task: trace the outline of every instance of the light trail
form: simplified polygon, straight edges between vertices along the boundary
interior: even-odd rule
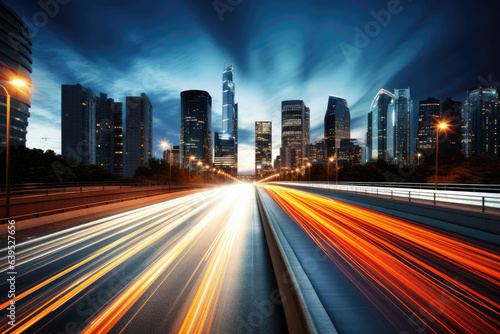
[[[179,280],[184,286],[175,300],[177,307],[164,309],[165,315],[173,313],[175,317],[168,323],[169,331],[185,333],[207,333],[225,325],[223,306],[237,286],[228,284],[227,273],[242,265],[240,259],[245,253],[238,242],[250,214],[250,207],[254,200],[254,186],[241,184],[185,197],[107,217],[21,242],[18,255],[21,270],[18,277],[26,277],[16,294],[16,327],[9,326],[4,319],[0,320],[0,333],[43,333],[58,325],[62,319],[67,319],[76,313],[78,326],[77,331],[87,333],[106,333],[112,330],[124,332],[148,318],[155,294],[161,293],[161,298],[170,288],[170,284],[178,284]],[[112,280],[115,272],[132,268],[136,271],[116,291],[84,317],[78,312],[78,306],[90,297],[98,295]],[[0,301],[0,309],[6,309],[11,302],[3,297]],[[1,260],[3,272],[7,269],[5,256]],[[37,277],[38,272],[45,272],[44,276]],[[56,270],[47,272],[48,265]],[[185,276],[187,271],[189,279],[183,281]]]
[[[176,245],[165,253],[111,303],[97,315],[91,323],[83,329],[84,333],[106,333],[113,328],[116,324],[145,293],[161,275],[196,239],[200,238],[208,226],[214,222],[224,220],[229,207],[233,215],[225,223],[203,258],[202,262],[206,262],[203,277],[180,328],[179,333],[209,333],[213,321],[225,275],[233,246],[237,239],[241,224],[244,220],[248,199],[253,193],[252,186],[239,186],[229,190],[224,199],[186,234]],[[140,311],[149,300],[151,296],[141,306]],[[158,286],[153,293],[157,292]]]
[[[87,228],[81,226],[70,228],[79,232],[83,235],[97,236],[110,228],[103,228],[101,224],[119,229],[124,221],[134,226],[135,230],[99,249],[86,258],[69,267],[18,293],[15,299],[16,303],[23,299],[40,290],[42,294],[34,299],[16,309],[16,327],[10,326],[3,321],[0,327],[1,333],[20,333],[26,330],[58,308],[74,299],[86,289],[94,284],[105,275],[120,265],[159,240],[176,227],[184,223],[219,198],[222,194],[212,191],[202,194],[193,195],[125,213],[116,215],[88,224]],[[67,247],[61,247],[65,242],[74,243],[74,235],[64,235],[66,231],[55,233],[60,234],[60,238],[50,239],[44,244],[47,249],[45,256],[52,254],[55,247],[58,253]],[[35,259],[41,256],[37,245],[34,250],[29,249],[24,251],[25,256],[34,255]],[[0,305],[0,309],[5,309],[11,301],[5,301]],[[43,291],[46,287],[54,282],[58,283],[53,288]],[[98,259],[100,263],[97,267],[92,262]],[[81,249],[87,248],[89,244],[82,244]],[[149,222],[145,223],[145,217],[149,216]],[[101,240],[106,240],[110,236],[103,236]],[[159,213],[162,209],[167,211]],[[66,257],[67,253],[60,256]]]
[[[416,329],[436,333],[448,332],[471,333],[497,333],[500,325],[500,253],[497,248],[477,243],[449,233],[367,209],[296,190],[270,185],[259,185],[275,200],[316,243],[396,328],[407,328],[409,323]]]

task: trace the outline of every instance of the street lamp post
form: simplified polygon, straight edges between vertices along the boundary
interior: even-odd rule
[[[310,167],[311,169],[311,163],[308,162],[307,164],[308,170],[308,180],[310,183],[311,179],[311,172]]]
[[[194,156],[190,156],[189,164],[188,169],[188,188],[190,191],[190,180],[191,170],[190,172],[191,168],[191,163],[195,158]]]
[[[421,153],[418,153],[417,156],[417,165],[420,165],[419,160],[420,162]]]
[[[446,128],[447,130],[448,124],[443,122],[441,124],[440,122],[436,128],[436,157],[435,176],[435,188],[436,192],[438,188],[438,159],[439,147],[438,143],[439,139],[439,130],[443,130],[443,132]]]
[[[202,165],[202,162],[200,161],[199,160],[196,166],[196,175],[198,178],[199,174],[198,167]]]
[[[169,193],[171,192],[171,188],[172,176],[171,172],[172,170],[172,149],[174,148],[165,141],[163,141],[162,140],[161,145],[165,151],[167,148],[169,151]]]
[[[6,95],[7,102],[6,109],[6,146],[5,150],[6,162],[5,178],[6,194],[6,217],[8,218],[10,215],[10,154],[10,125],[11,101],[11,97],[6,87],[2,85],[0,85],[1,88],[5,91]],[[17,79],[9,82],[13,85],[19,87],[27,87],[26,83],[22,80]]]
[[[297,182],[299,182],[299,168],[296,168],[297,178]]]
[[[335,162],[336,164],[336,174],[335,172],[336,178],[336,185],[338,185],[338,151],[337,149]]]

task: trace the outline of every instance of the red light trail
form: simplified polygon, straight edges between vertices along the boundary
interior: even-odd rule
[[[260,185],[281,207],[314,241],[396,328],[408,328],[408,324],[428,332],[497,333],[500,326],[500,253],[497,248],[470,240],[447,232],[364,208],[296,190],[270,185]]]

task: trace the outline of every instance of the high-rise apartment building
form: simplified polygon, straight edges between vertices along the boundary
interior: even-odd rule
[[[413,155],[413,139],[412,135],[413,115],[413,103],[410,92],[410,88],[406,89],[395,89],[394,98],[394,124],[393,122],[394,130],[394,162],[400,165],[407,166],[411,163],[411,159]],[[389,124],[386,126],[390,127],[393,125]]]
[[[440,114],[440,101],[433,97],[429,97],[429,98],[419,103],[419,117],[417,139],[417,151],[422,153],[426,155],[430,155],[431,153],[435,152],[436,145],[435,141],[436,133],[436,125],[438,121]]]
[[[491,157],[497,157],[499,154],[499,122],[498,99],[498,91],[496,87],[490,86],[481,86],[468,91],[466,99],[463,106],[462,123],[462,152],[466,158],[476,155],[481,155]]]
[[[61,90],[61,120],[62,134],[61,151],[63,156],[68,157],[77,162],[81,162],[87,165],[96,165],[96,113],[97,97],[93,91],[78,84],[75,85],[62,85]]]
[[[152,157],[153,146],[152,141],[153,131],[152,126],[153,110],[153,106],[150,100],[146,94],[142,92],[141,96],[135,97],[126,96],[126,122],[125,145],[126,150],[125,156],[124,177],[129,178],[134,176],[136,168],[140,166],[146,166]]]
[[[31,107],[31,94],[29,88],[14,87],[10,82],[16,79],[24,81],[30,88],[31,84],[32,62],[32,44],[27,27],[20,17],[2,2],[0,0],[0,39],[3,43],[0,43],[0,85],[4,86],[8,91],[11,97],[10,120],[10,146],[25,146],[28,123],[28,119],[30,116],[29,108]],[[0,152],[5,148],[6,140],[6,132],[7,96],[2,88],[0,88]]]
[[[186,168],[195,169],[196,166],[190,158],[193,157],[196,163],[200,161],[205,165],[212,165],[212,132],[211,128],[212,110],[212,98],[208,92],[199,90],[190,90],[181,92],[181,114],[180,157],[180,164]]]
[[[281,159],[281,165],[282,169],[286,167],[290,169],[300,168],[308,162],[308,152],[310,135],[309,131],[310,127],[310,110],[307,108],[302,100],[291,100],[287,101],[282,101],[282,140],[280,153]]]
[[[273,169],[272,150],[272,122],[257,121],[255,124],[255,171],[256,179],[258,180],[271,173]]]
[[[331,95],[329,98],[326,113],[324,119],[324,137],[327,142],[328,154],[330,156],[335,156],[337,150],[340,146],[340,139],[350,139],[350,113],[347,100],[343,98]]]
[[[102,167],[109,172],[119,177],[123,177],[123,123],[122,118],[123,108],[122,103],[115,102],[113,99],[108,98],[106,94],[101,93],[99,98],[97,98],[96,109],[96,164]]]

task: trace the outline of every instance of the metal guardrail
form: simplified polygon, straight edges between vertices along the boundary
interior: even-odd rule
[[[76,210],[94,207],[111,204],[122,202],[130,200],[146,198],[163,194],[188,190],[193,189],[203,188],[202,184],[191,184],[191,187],[187,187],[187,182],[185,186],[173,185],[169,192],[168,184],[162,188],[152,189],[150,194],[135,195],[127,197],[107,200],[103,201],[95,202],[71,206],[67,206],[55,209],[37,212],[33,212],[24,214],[1,218],[1,224],[5,224],[9,220],[21,220],[41,217],[54,214],[63,213]]]
[[[282,184],[335,190],[375,196],[381,196],[402,199],[406,199],[411,202],[413,200],[423,200],[433,202],[434,206],[437,202],[444,203],[460,204],[481,207],[483,213],[487,208],[500,208],[500,193],[496,192],[491,192],[467,191],[464,189],[459,191],[453,190],[436,190],[412,188],[407,188],[384,186],[366,186],[355,184],[341,184],[335,185],[317,182],[280,182],[277,184]]]
[[[353,182],[339,181],[337,185],[342,185],[370,187],[379,187],[402,188],[407,189],[407,188],[424,190],[426,189],[431,190],[435,190],[435,184],[433,183],[388,182]],[[500,184],[467,184],[445,183],[438,183],[438,190],[443,190],[447,191],[451,190],[456,191],[483,192],[496,192],[500,193]],[[325,181],[310,181],[308,182],[301,181],[292,183],[299,184],[305,183],[312,184],[329,184]],[[331,181],[329,185],[335,185],[335,181]],[[291,181],[283,181],[287,183]]]
[[[11,185],[10,190],[10,197],[34,196],[37,195],[43,196],[43,195],[47,196],[56,193],[70,193],[90,191],[115,189],[118,187],[120,189],[128,187],[139,187],[168,186],[168,183],[156,182],[128,182],[125,181],[121,182],[79,182],[57,183],[39,183],[25,184]],[[187,186],[188,182],[172,182],[172,187],[181,186]],[[0,197],[5,197],[5,185],[0,185]]]

